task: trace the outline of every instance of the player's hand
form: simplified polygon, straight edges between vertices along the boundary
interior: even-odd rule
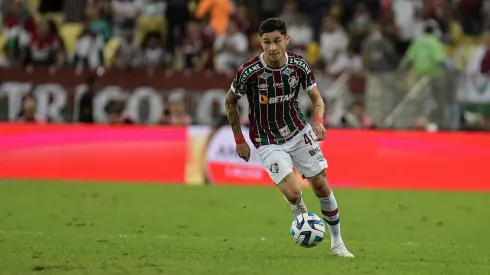
[[[248,162],[250,158],[250,148],[247,142],[240,142],[242,143],[237,143],[236,148],[237,153],[239,156],[241,158]]]
[[[317,121],[316,120],[313,124],[313,131],[317,138],[317,141],[321,141],[325,139],[326,135],[326,131],[323,124]]]

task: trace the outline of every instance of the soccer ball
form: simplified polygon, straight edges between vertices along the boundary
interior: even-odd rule
[[[325,225],[320,217],[313,213],[304,213],[297,216],[293,221],[291,227],[291,234],[294,241],[299,245],[303,247],[309,248],[314,247],[320,243],[324,239],[325,233]]]

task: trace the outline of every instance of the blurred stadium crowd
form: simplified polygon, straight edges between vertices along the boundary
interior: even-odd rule
[[[392,113],[397,105],[409,110],[409,102],[405,102],[406,96],[425,77],[429,79],[433,106],[428,108],[431,112],[422,111],[403,127],[418,129],[459,129],[490,130],[490,109],[487,102],[458,105],[462,109],[453,113],[456,91],[452,82],[455,75],[486,75],[490,73],[490,36],[485,34],[490,24],[490,0],[484,0],[81,0],[0,0],[2,21],[0,41],[0,66],[22,66],[29,70],[39,66],[56,70],[67,66],[77,70],[117,68],[121,69],[146,68],[150,71],[163,70],[199,72],[213,71],[232,75],[241,63],[261,52],[257,34],[258,24],[267,17],[276,16],[286,20],[291,38],[290,49],[306,56],[315,69],[337,77],[341,75],[362,75],[366,77],[366,92],[361,100],[354,100],[341,120],[344,127],[367,128],[383,124],[390,115],[406,116],[402,112]],[[427,102],[419,92],[421,102]]]

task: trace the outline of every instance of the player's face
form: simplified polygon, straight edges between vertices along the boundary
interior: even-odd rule
[[[289,42],[289,36],[282,34],[278,31],[268,33],[264,33],[260,38],[262,47],[265,54],[268,59],[272,61],[277,61],[281,59],[285,55],[286,47]]]

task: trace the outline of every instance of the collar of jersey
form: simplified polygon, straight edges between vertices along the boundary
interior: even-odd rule
[[[286,57],[286,62],[284,66],[280,68],[276,69],[270,68],[266,63],[263,56],[264,56],[264,52],[262,53],[261,53],[259,57],[260,61],[265,68],[269,70],[276,71],[280,71],[288,66],[289,60],[289,58],[287,52],[285,53]]]

